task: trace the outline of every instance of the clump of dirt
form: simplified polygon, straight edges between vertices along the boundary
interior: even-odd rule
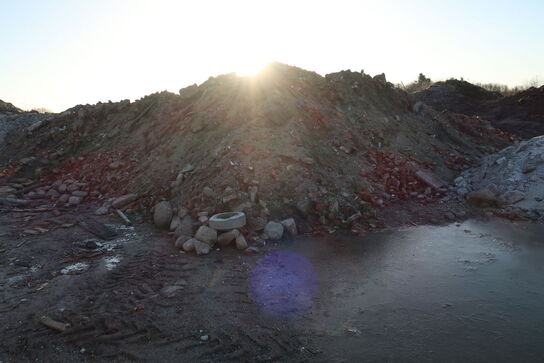
[[[373,209],[385,207],[398,200],[414,200],[426,205],[445,194],[444,184],[461,171],[475,165],[479,158],[507,146],[513,139],[480,118],[439,112],[429,107],[415,106],[409,95],[388,83],[383,75],[372,77],[361,72],[342,71],[325,76],[275,62],[255,77],[239,77],[233,74],[222,75],[180,90],[179,95],[166,92],[152,94],[134,102],[102,103],[94,105],[80,105],[47,119],[18,135],[0,156],[0,161],[10,173],[4,177],[39,177],[47,186],[74,185],[79,197],[109,206],[116,197],[129,193],[138,194],[138,199],[124,207],[148,212],[159,200],[169,200],[179,210],[187,210],[196,218],[200,212],[246,211],[250,230],[260,230],[266,221],[293,216],[302,232],[324,228],[330,230],[344,226],[364,229],[375,216]],[[30,158],[34,161],[21,166],[20,160]],[[51,192],[51,199],[60,197]]]
[[[537,88],[532,87],[513,96],[503,97],[498,93],[489,91],[465,81],[449,80],[445,82],[439,82],[423,91],[412,94],[415,100],[423,102],[439,111],[446,110],[453,112],[477,116],[491,121],[494,126],[506,132],[518,135],[527,139],[544,134],[544,86]]]

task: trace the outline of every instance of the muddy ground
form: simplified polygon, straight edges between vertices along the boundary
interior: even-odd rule
[[[435,331],[445,335],[450,322],[457,336],[465,329],[480,332],[479,321],[462,315],[449,318],[441,305],[400,307],[389,306],[393,300],[403,304],[405,294],[415,294],[418,287],[397,285],[398,279],[433,285],[424,287],[430,297],[451,305],[452,297],[428,292],[438,287],[447,290],[448,280],[440,281],[425,276],[442,264],[435,259],[441,247],[435,247],[441,228],[458,229],[459,245],[479,234],[445,222],[439,210],[403,204],[388,214],[388,223],[407,223],[409,227],[390,229],[361,236],[329,235],[318,238],[302,236],[263,247],[259,253],[249,257],[231,248],[201,257],[182,253],[173,247],[173,237],[144,222],[129,228],[113,217],[93,218],[84,208],[57,216],[44,212],[23,212],[5,211],[0,214],[0,278],[1,282],[0,322],[4,328],[0,337],[0,362],[36,361],[244,361],[349,361],[367,358],[372,361],[429,361],[440,358],[484,358],[487,348],[472,347],[470,352],[457,352],[430,338]],[[433,214],[442,227],[430,227],[433,246],[416,246],[425,242],[424,234],[416,234],[414,248],[432,252],[417,263],[402,251],[392,263],[382,252],[392,230],[403,239],[416,224]],[[104,241],[75,224],[74,216],[97,219],[118,233],[111,241]],[[57,332],[39,323],[42,315],[71,325],[65,332]],[[41,235],[24,235],[31,217],[32,225],[48,226]],[[405,264],[422,267],[423,271],[403,271]],[[391,285],[396,288],[384,294],[376,291]],[[456,259],[458,251],[445,251],[444,255]],[[433,321],[435,315],[446,327],[439,327]],[[450,239],[443,246],[458,245]],[[472,267],[470,260],[460,266]],[[433,341],[430,348],[426,346],[428,338]],[[508,236],[503,230],[496,235]],[[403,219],[403,210],[410,220]]]

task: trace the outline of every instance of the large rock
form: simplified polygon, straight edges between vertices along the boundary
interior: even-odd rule
[[[223,233],[218,236],[217,243],[222,246],[227,246],[231,244],[240,234],[240,233],[237,229]]]
[[[136,194],[128,194],[117,198],[113,201],[112,206],[117,209],[121,208],[126,205],[131,203],[138,199],[138,195]]]
[[[154,223],[158,228],[165,229],[169,229],[170,224],[173,216],[173,210],[171,204],[167,201],[161,201],[155,206],[154,213]]]
[[[190,239],[184,242],[182,246],[182,247],[185,252],[189,252],[195,250],[195,244],[200,243],[201,242],[193,238],[190,238]]]
[[[248,248],[248,245],[245,237],[241,234],[240,233],[238,237],[236,237],[236,248],[239,250],[244,250]]]
[[[523,192],[517,191],[509,191],[507,192],[506,192],[500,196],[500,199],[505,205],[514,204],[524,199],[525,199],[525,195]]]
[[[501,205],[502,201],[498,198],[498,194],[496,189],[493,185],[489,185],[481,189],[468,193],[466,196],[467,201],[477,207],[496,207]]]
[[[287,230],[290,235],[294,236],[298,234],[298,233],[295,220],[293,218],[289,218],[282,221],[281,222],[282,226]]]
[[[176,215],[175,214],[171,220],[170,227],[169,226],[170,231],[175,231],[181,223],[181,220],[179,216]]]
[[[278,240],[282,238],[284,229],[283,225],[280,223],[269,221],[271,222],[268,222],[264,229],[264,233],[268,236],[269,239],[274,240]]]
[[[192,239],[192,237],[188,236],[182,236],[178,237],[175,243],[175,246],[176,248],[181,250],[186,242]]]
[[[197,231],[194,237],[200,241],[207,243],[211,248],[217,241],[217,231],[212,228],[205,226],[201,226]]]
[[[195,221],[193,217],[189,215],[185,215],[181,220],[180,224],[177,227],[174,232],[175,236],[188,235],[193,235],[193,228],[195,224]]]

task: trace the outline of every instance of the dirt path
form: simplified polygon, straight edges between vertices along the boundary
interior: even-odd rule
[[[202,258],[184,254],[174,249],[171,238],[144,225],[132,229],[117,225],[119,236],[111,241],[102,241],[77,226],[53,230],[38,236],[19,237],[20,224],[13,215],[0,215],[1,264],[0,269],[1,284],[0,319],[3,328],[0,347],[0,360],[6,362],[26,360],[73,361],[112,359],[126,360],[179,361],[181,355],[184,361],[266,360],[291,359],[295,361],[310,359],[314,354],[300,348],[305,345],[296,331],[281,319],[263,317],[247,293],[248,269],[260,256],[243,256],[233,249]],[[65,333],[58,333],[40,324],[39,319],[44,315],[72,325]],[[77,246],[95,242],[104,246],[92,249]],[[85,269],[66,274],[61,271],[71,266]]]
[[[309,361],[314,362],[381,361],[538,361],[544,352],[541,305],[544,288],[541,277],[542,225],[498,220],[494,223],[470,221],[432,226],[393,228],[360,236],[303,237],[264,248],[258,255],[246,256],[231,248],[202,257],[181,253],[174,248],[171,237],[144,224],[131,228],[120,225],[116,219],[102,219],[119,234],[111,241],[103,241],[75,225],[65,224],[38,235],[21,235],[29,226],[27,213],[0,213],[0,333],[0,362],[160,361],[165,362],[192,361]],[[65,332],[57,332],[39,323],[42,315],[72,325]],[[43,225],[54,217],[41,212],[29,225]]]

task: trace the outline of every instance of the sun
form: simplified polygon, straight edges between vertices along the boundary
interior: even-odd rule
[[[244,59],[240,59],[235,65],[234,72],[239,76],[245,77],[246,76],[253,76],[260,72],[270,62],[254,59],[246,58]]]

